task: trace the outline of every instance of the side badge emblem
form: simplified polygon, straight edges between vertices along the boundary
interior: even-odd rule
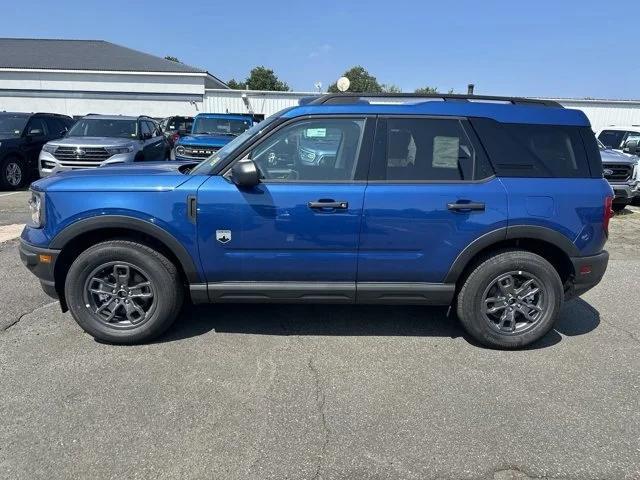
[[[232,235],[230,230],[216,230],[216,240],[221,243],[225,244],[231,241]]]

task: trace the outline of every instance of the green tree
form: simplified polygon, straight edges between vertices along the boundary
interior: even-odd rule
[[[422,87],[415,90],[414,93],[424,95],[431,94],[435,94],[439,93],[437,87],[433,87],[427,86],[426,87]]]
[[[363,93],[379,93],[383,91],[381,86],[378,82],[377,79],[361,66],[354,66],[341,75],[347,77],[350,81],[349,92]],[[334,93],[339,92],[336,83],[329,86],[328,91]]]
[[[237,81],[234,79],[230,79],[227,83],[228,87],[232,89],[237,89],[239,90],[246,89],[246,83]]]
[[[253,90],[284,91],[290,91],[289,86],[275,75],[274,71],[263,66],[257,66],[251,70],[249,76],[244,83],[246,84],[246,88]]]
[[[398,86],[394,84],[382,84],[381,86],[382,92],[387,93],[402,93],[402,89]]]
[[[172,61],[177,63],[181,63],[179,59],[177,57],[168,55],[164,57],[167,60]]]

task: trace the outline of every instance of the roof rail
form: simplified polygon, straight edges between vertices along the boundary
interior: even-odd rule
[[[551,100],[532,99],[520,97],[487,96],[481,95],[439,94],[394,93],[355,93],[348,92],[344,93],[333,93],[312,97],[305,97],[300,100],[300,105],[314,105],[337,104],[362,103],[371,103],[367,100],[376,98],[387,99],[411,99],[428,101],[433,99],[450,102],[455,101],[463,102],[476,101],[482,101],[500,103],[509,103],[515,105],[532,105],[564,108],[561,104],[555,101]]]

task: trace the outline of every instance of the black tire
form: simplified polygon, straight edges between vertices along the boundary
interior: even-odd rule
[[[612,210],[615,212],[620,212],[625,209],[627,205],[625,204],[618,203],[614,203],[613,205],[612,203]]]
[[[184,292],[176,266],[160,253],[144,245],[128,241],[113,240],[101,243],[91,247],[80,254],[70,267],[65,282],[65,295],[70,312],[78,324],[88,333],[97,339],[115,344],[131,344],[149,341],[163,333],[175,321],[182,307]],[[115,279],[116,270],[120,280],[94,280],[103,273],[108,274],[111,268]],[[125,286],[134,284],[141,285],[145,283],[145,278],[150,284],[143,287]],[[129,319],[140,315],[139,309],[144,310],[144,317],[138,317],[134,321]],[[97,288],[105,294],[88,293],[92,286],[94,293]],[[103,318],[115,312],[114,318],[110,320]],[[107,304],[101,314],[96,311]],[[133,298],[148,296],[152,298]],[[126,272],[127,281],[123,280]]]
[[[9,156],[0,161],[0,185],[3,190],[13,190],[21,188],[27,183],[28,179],[25,162],[20,157],[14,156]]]
[[[457,314],[465,330],[476,340],[484,345],[495,348],[514,349],[523,347],[543,337],[552,328],[564,300],[563,287],[558,273],[550,263],[539,255],[523,250],[508,250],[496,253],[481,260],[466,278],[457,298]],[[529,294],[525,291],[515,294],[528,280],[532,280],[528,287],[533,292],[533,286],[539,285],[539,294]],[[513,293],[507,288],[509,283],[514,287]],[[485,313],[485,304],[487,307],[486,312],[497,308],[495,312]],[[535,317],[530,320],[524,316]],[[532,309],[541,308],[539,312]]]

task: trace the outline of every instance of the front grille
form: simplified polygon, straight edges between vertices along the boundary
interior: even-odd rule
[[[604,177],[608,180],[615,181],[625,181],[630,179],[633,171],[633,166],[625,164],[603,164]]]
[[[189,157],[196,158],[204,158],[208,157],[217,151],[219,147],[194,146],[193,146],[184,146],[184,153],[178,155]]]
[[[54,157],[59,160],[64,164],[65,161],[76,163],[81,162],[89,165],[102,162],[112,156],[102,147],[72,147],[60,146],[55,150]]]

